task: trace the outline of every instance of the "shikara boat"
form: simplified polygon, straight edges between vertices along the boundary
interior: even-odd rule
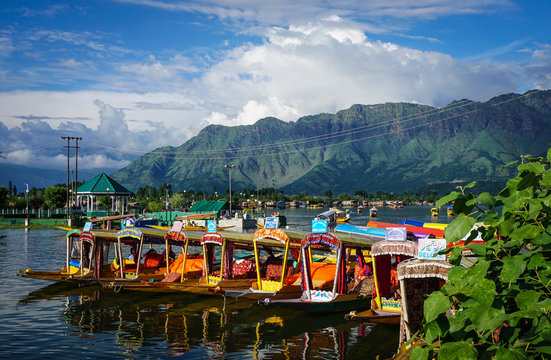
[[[360,251],[371,247],[370,243],[360,240],[344,242],[331,233],[312,233],[305,236],[301,242],[301,262],[302,266],[301,279],[301,284],[303,292],[300,298],[292,299],[263,299],[264,304],[285,306],[310,311],[349,311],[353,309],[369,308],[371,304],[371,296],[362,296],[357,292],[351,292],[347,283],[347,274],[350,267],[347,263],[347,248],[355,248]],[[319,252],[330,255],[331,251],[337,251],[336,264],[312,262],[314,252]]]
[[[372,227],[366,226],[360,226],[348,224],[340,224],[335,227],[335,232],[350,234],[365,236],[367,238],[374,241],[380,241],[385,239],[386,234],[386,230],[383,228]]]
[[[424,260],[413,258],[400,263],[397,268],[397,277],[400,285],[400,289],[402,296],[402,310],[400,320],[400,343],[406,342],[414,334],[421,329],[424,311],[424,299],[434,291],[440,290],[447,280],[448,271],[453,266],[444,260]]]
[[[417,256],[418,247],[416,242],[410,241],[385,241],[374,244],[371,249],[371,254],[373,261],[374,296],[373,296],[371,309],[361,312],[354,311],[347,315],[347,318],[352,319],[364,320],[369,322],[399,325],[400,317],[402,306],[402,301],[398,291],[399,287],[396,267],[399,263]]]
[[[405,227],[408,231],[413,233],[417,237],[422,237],[422,234],[431,235],[437,238],[444,238],[444,229],[437,229],[419,226],[415,226],[407,224],[398,224],[390,223],[375,221],[369,221],[367,224],[368,227],[380,228],[395,227]]]
[[[372,217],[377,217],[378,215],[378,209],[375,207],[371,207],[373,208],[370,208],[369,212],[369,216]]]
[[[297,298],[302,295],[302,290],[300,284],[300,278],[291,274],[294,268],[290,263],[299,260],[299,243],[292,243],[290,238],[282,229],[271,229],[263,228],[253,233],[253,240],[256,274],[256,281],[252,282],[250,289],[241,290],[237,289],[224,291],[225,295],[237,297],[244,297],[252,299],[262,300],[267,298],[274,299],[280,299]],[[268,256],[263,258],[261,256],[261,250],[267,251]],[[274,253],[283,251],[283,256],[274,257]],[[274,242],[268,243],[266,242],[272,239]],[[291,253],[295,254],[289,259]]]
[[[91,234],[86,232],[83,235],[83,231],[79,229],[71,229],[66,235],[66,260],[65,265],[60,271],[34,271],[30,269],[23,270],[19,270],[18,275],[24,277],[51,281],[70,282],[74,282],[73,277],[91,277],[90,271],[88,266],[84,266],[84,259],[86,258],[89,264],[89,253],[85,254],[85,246],[87,251],[89,249]]]
[[[166,282],[161,286],[174,290],[190,293],[205,295],[215,295],[219,293],[223,294],[225,290],[235,290],[233,289],[245,290],[249,288],[255,279],[252,269],[253,260],[240,258],[241,262],[234,261],[234,250],[248,248],[252,248],[250,242],[243,247],[243,242],[237,243],[229,241],[218,232],[204,233],[200,242],[203,248],[203,274],[200,279],[190,279],[177,282]],[[245,261],[252,265],[244,271],[234,275],[234,269],[237,270],[235,266]],[[219,254],[220,262],[214,262],[217,247],[221,248]]]
[[[344,223],[349,221],[350,219],[350,215],[348,209],[346,212],[341,210],[337,208],[330,208],[330,210],[332,210],[336,212],[336,221],[339,223]]]

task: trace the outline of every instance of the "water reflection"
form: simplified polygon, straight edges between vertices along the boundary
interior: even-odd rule
[[[75,357],[89,358],[92,351],[105,357],[126,358],[170,358],[183,355],[187,358],[245,359],[374,359],[380,354],[382,359],[389,357],[397,350],[398,332],[395,328],[380,326],[371,327],[365,324],[346,321],[342,313],[330,314],[310,313],[261,305],[251,300],[216,297],[203,297],[191,294],[158,294],[123,291],[119,293],[97,287],[75,287],[71,284],[56,283],[35,289],[44,283],[11,276],[22,265],[12,260],[28,242],[29,260],[22,266],[29,267],[37,265],[50,269],[57,254],[64,252],[64,241],[51,241],[57,238],[56,234],[45,236],[46,231],[26,234],[21,231],[16,234],[23,237],[24,243],[6,252],[4,274],[7,278],[5,290],[11,289],[16,309],[9,309],[13,321],[7,323],[26,324],[25,328],[15,333],[3,332],[20,350],[20,358],[32,358],[36,347],[42,355],[59,356],[70,346]],[[59,346],[61,336],[65,345]],[[61,260],[53,266],[63,265]],[[40,335],[41,343],[35,340]]]

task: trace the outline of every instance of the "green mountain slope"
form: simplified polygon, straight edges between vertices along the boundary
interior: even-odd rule
[[[445,191],[455,186],[458,181],[477,181],[495,183],[510,177],[510,170],[501,171],[501,166],[525,154],[541,155],[545,153],[551,141],[551,91],[531,91],[522,95],[508,94],[496,97],[484,103],[467,100],[456,101],[443,108],[407,103],[389,103],[374,105],[354,105],[335,114],[322,114],[303,117],[294,122],[287,123],[274,118],[265,118],[249,126],[228,127],[216,125],[206,127],[196,136],[180,146],[160,148],[133,162],[113,175],[115,179],[130,187],[171,183],[176,190],[192,189],[212,192],[213,186],[222,194],[228,187],[228,172],[224,164],[235,164],[232,174],[232,189],[275,187],[290,193],[306,192],[321,194],[328,190],[338,193],[359,190],[374,192],[378,190],[398,192],[435,188]]]

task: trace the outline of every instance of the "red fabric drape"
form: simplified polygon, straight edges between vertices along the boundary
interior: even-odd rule
[[[214,248],[214,244],[206,244],[205,246],[206,250],[206,254],[203,255],[206,256],[207,265],[206,269],[204,266],[202,274],[203,276],[210,275],[212,275],[213,271]],[[208,275],[207,273],[207,268],[208,270]]]
[[[367,264],[363,256],[362,250],[360,248],[356,248],[356,256],[359,267],[361,268],[364,276],[369,276],[372,271],[372,270],[371,266]]]
[[[309,253],[306,248],[303,253],[302,261],[301,262],[302,266],[301,277],[301,289],[305,292],[308,288],[305,281],[308,280],[308,284],[310,289],[313,289],[313,285],[312,283],[311,276],[306,277],[306,273],[310,274],[310,258]]]
[[[226,242],[224,258],[223,280],[224,279],[231,279],[233,275],[232,276],[233,262],[233,258],[234,246],[232,242]]]
[[[346,255],[345,257],[346,248],[342,246],[342,252],[340,261],[340,265],[339,272],[337,275],[337,279],[334,280],[337,281],[337,287],[336,289],[338,294],[343,294],[347,293],[347,281],[346,260]]]
[[[391,284],[390,280],[391,280],[390,268],[391,268],[391,255],[380,255],[375,257],[376,274],[377,278],[377,284],[379,289],[379,293],[381,297],[389,298],[391,294],[390,292]]]

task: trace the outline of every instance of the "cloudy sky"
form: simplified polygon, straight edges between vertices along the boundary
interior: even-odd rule
[[[551,2],[540,0],[377,0],[363,1],[287,0],[273,1],[229,0],[134,0],[54,1],[2,0],[0,8],[0,170],[3,163],[62,169],[66,166],[66,150],[61,136],[80,136],[79,168],[119,168],[146,152],[165,145],[180,145],[208,124],[238,125],[251,124],[269,115],[291,122],[304,115],[338,111],[356,103],[367,104],[404,101],[440,106],[464,97],[481,102],[502,93],[551,88]]]

